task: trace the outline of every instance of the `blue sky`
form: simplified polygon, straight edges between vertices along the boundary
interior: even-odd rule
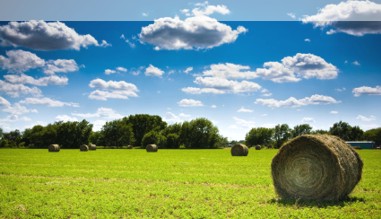
[[[170,9],[158,7],[154,17],[149,9],[140,4],[133,5],[148,16],[137,16],[129,20],[156,20],[152,21],[82,21],[96,19],[89,17],[85,19],[77,18],[74,11],[73,19],[63,20],[83,20],[58,22],[37,21],[13,22],[4,21],[0,23],[0,125],[4,130],[25,129],[37,124],[45,125],[59,120],[72,121],[88,119],[98,131],[105,122],[133,114],[144,113],[159,115],[169,123],[180,122],[205,116],[217,125],[221,134],[231,139],[242,139],[252,127],[271,127],[285,122],[292,127],[306,122],[316,129],[328,129],[332,124],[341,120],[359,126],[365,130],[381,126],[381,115],[379,110],[381,106],[381,27],[380,23],[381,6],[377,2],[361,1],[344,2],[334,1],[317,1],[323,9],[327,3],[335,4],[336,12],[348,6],[363,9],[361,13],[346,10],[347,17],[332,17],[330,10],[318,10],[316,5],[305,5],[305,10],[295,7],[279,13],[288,21],[228,21],[233,20],[262,20],[235,16],[246,10],[228,1],[175,4]],[[45,20],[60,20],[50,18],[48,14]],[[365,20],[377,22],[353,22]],[[107,20],[100,16],[100,20]]]

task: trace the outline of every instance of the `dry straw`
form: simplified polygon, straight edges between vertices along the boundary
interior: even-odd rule
[[[157,152],[158,150],[158,148],[156,144],[148,144],[146,147],[146,151],[149,152]]]
[[[88,147],[89,147],[89,150],[96,150],[96,145],[91,143],[90,143]]]
[[[325,201],[336,201],[345,199],[361,179],[363,163],[358,154],[351,147],[338,137],[329,135],[304,135],[293,139],[283,145],[272,161],[272,176],[275,189],[281,198],[286,199],[295,199]]]
[[[256,145],[255,148],[255,150],[261,150],[262,149],[261,145]]]
[[[82,144],[80,147],[80,151],[81,151],[85,152],[89,150],[89,148],[86,144]]]
[[[51,152],[59,152],[60,150],[60,146],[57,144],[50,144],[48,147],[48,151]]]
[[[248,147],[246,145],[242,144],[234,144],[236,145],[232,146],[231,151],[231,155],[234,156],[247,156],[249,152]]]

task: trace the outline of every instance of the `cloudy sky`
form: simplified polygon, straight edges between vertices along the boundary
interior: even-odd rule
[[[74,9],[69,18],[47,13],[36,16],[37,7],[26,14],[10,1],[3,1],[8,14],[1,13],[0,32],[0,127],[6,131],[17,129],[23,130],[37,124],[45,125],[57,121],[77,121],[85,119],[94,124],[94,129],[99,130],[105,122],[133,114],[144,113],[159,115],[169,123],[181,122],[205,116],[217,125],[222,135],[231,139],[242,139],[252,127],[271,127],[281,123],[287,123],[292,127],[306,122],[316,129],[328,129],[332,124],[341,120],[365,129],[381,126],[381,4],[377,1],[316,1],[302,8],[290,3],[287,7],[276,6],[273,17],[266,17],[262,11],[270,5],[257,5],[250,1],[244,1],[240,4],[226,1],[175,3],[168,8],[147,4],[129,3],[129,8],[135,8],[134,13],[125,21],[89,22],[89,20],[123,20],[127,17],[117,17],[118,11],[108,16],[101,14],[98,19],[86,14],[79,18]],[[251,17],[245,14],[249,5],[257,10],[258,17]],[[90,11],[100,10],[92,6]],[[43,20],[66,20],[62,21],[47,21]]]

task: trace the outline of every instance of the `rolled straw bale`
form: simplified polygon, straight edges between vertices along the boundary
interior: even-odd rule
[[[279,196],[284,199],[295,199],[325,201],[336,201],[345,199],[361,179],[363,163],[361,159],[355,150],[338,137],[330,135],[304,135],[293,139],[283,145],[275,156],[272,161],[272,176],[275,189]]]
[[[236,145],[232,146],[231,151],[231,155],[234,156],[247,156],[249,152],[248,147],[246,145],[242,144],[234,144]]]
[[[89,150],[89,148],[86,144],[82,144],[80,147],[80,151],[81,151],[85,152]]]
[[[48,147],[48,151],[51,152],[59,152],[60,150],[60,146],[57,144],[50,144]]]
[[[128,145],[127,148],[128,149],[133,149],[133,146],[132,145]]]
[[[255,148],[255,150],[261,150],[262,149],[261,145],[256,145]]]
[[[148,144],[146,147],[146,151],[149,152],[157,152],[158,150],[158,148],[156,144]]]
[[[96,150],[96,145],[92,143],[91,143],[88,145],[89,149],[90,150]]]

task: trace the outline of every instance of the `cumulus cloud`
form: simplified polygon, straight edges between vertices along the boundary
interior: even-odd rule
[[[230,13],[229,9],[224,5],[209,5],[208,2],[196,4],[196,7],[192,11],[188,9],[183,9],[181,12],[189,17],[183,20],[178,17],[165,17],[154,20],[154,23],[142,28],[139,36],[141,43],[148,43],[154,45],[156,50],[178,50],[183,49],[187,50],[198,49],[210,49],[225,44],[234,42],[240,34],[247,32],[247,29],[241,26],[234,30],[229,26],[220,22],[213,18],[209,17],[210,14],[219,13],[225,15]]]
[[[105,81],[101,79],[97,78],[99,79],[95,79],[90,82],[89,87],[94,88],[97,90],[91,92],[89,96],[90,99],[102,100],[115,99],[127,99],[130,97],[138,97],[137,92],[139,92],[137,86],[131,83],[128,83],[124,81]]]
[[[1,96],[0,97],[0,106],[7,107],[11,106],[10,102]]]
[[[151,76],[162,77],[162,76],[164,73],[165,72],[160,69],[156,67],[151,64],[150,63],[149,68],[148,66],[145,70],[145,75],[147,76]]]
[[[315,123],[315,119],[311,117],[304,117],[301,121],[303,124],[306,123],[308,124]]]
[[[103,72],[107,75],[118,73],[124,73],[128,71],[126,68],[120,66],[114,69],[107,69]]]
[[[337,77],[338,73],[337,67],[327,62],[322,58],[313,54],[308,54],[298,53],[294,56],[289,56],[285,57],[279,62],[268,62],[264,63],[263,68],[257,68],[255,72],[256,72],[257,76],[277,83],[292,82],[297,82],[303,79],[318,78],[316,79],[324,80],[333,79]]]
[[[354,96],[358,97],[362,95],[381,95],[381,86],[372,87],[366,86],[361,86],[363,87],[358,87],[353,89],[352,92],[354,95]]]
[[[317,14],[309,16],[305,16],[302,20],[304,23],[312,23],[316,27],[327,28],[332,28],[327,31],[327,34],[332,34],[340,32],[356,36],[362,36],[368,34],[381,34],[381,5],[374,2],[367,0],[363,1],[355,0],[342,2],[338,4],[329,4],[319,10]]]
[[[17,116],[29,113],[35,113],[39,112],[35,109],[31,109],[24,106],[19,103],[14,103],[16,104],[11,104],[5,107],[2,111],[8,113],[13,116]]]
[[[242,113],[252,113],[253,111],[253,110],[246,108],[242,106],[241,108],[237,110],[237,112]]]
[[[199,107],[203,106],[203,103],[201,101],[192,99],[183,99],[179,101],[178,104],[179,106],[184,107]]]
[[[231,63],[222,63],[218,64],[212,64],[209,69],[204,71],[203,74],[205,76],[209,76],[222,78],[237,79],[253,79],[258,77],[257,73],[253,71],[250,71],[250,67],[248,66],[239,65]]]
[[[72,113],[73,116],[80,117],[85,119],[94,118],[111,119],[113,120],[122,118],[123,116],[111,108],[101,107],[100,109],[99,107],[95,113]]]
[[[5,80],[13,84],[28,84],[38,86],[58,85],[67,85],[68,83],[68,78],[66,77],[62,77],[55,75],[53,75],[36,79],[30,76],[24,74],[20,74],[18,75],[4,75]]]
[[[68,60],[64,59],[50,60],[46,61],[42,59],[35,54],[27,51],[21,50],[11,50],[6,52],[6,56],[0,55],[0,67],[5,70],[6,70],[10,73],[23,73],[28,71],[32,69],[40,69],[46,74],[52,75],[56,73],[63,73],[74,72],[80,70],[75,60],[71,59]]]
[[[377,120],[375,119],[377,118],[373,115],[367,116],[362,115],[358,115],[356,118],[356,119],[361,121],[364,122],[369,122]]]
[[[38,50],[56,50],[69,49],[80,50],[80,48],[86,48],[89,46],[104,46],[108,44],[104,40],[100,45],[94,37],[88,34],[84,35],[78,34],[74,29],[67,26],[61,22],[50,22],[31,20],[32,21],[20,22],[10,22],[6,25],[0,26],[0,40],[2,45],[18,47],[25,47]]]
[[[3,92],[12,97],[18,97],[22,95],[26,95],[41,96],[42,93],[41,90],[36,87],[29,87],[22,84],[15,84],[0,80],[0,92]]]
[[[79,105],[78,103],[68,102],[64,102],[52,99],[47,97],[42,97],[44,98],[27,98],[24,100],[23,100],[19,102],[23,104],[40,105],[45,105],[49,107],[62,107],[66,106],[73,107],[79,107]]]
[[[258,91],[261,87],[260,85],[254,82],[244,80],[242,81],[229,80],[224,78],[216,77],[197,77],[194,82],[199,85],[209,88],[217,89],[218,90],[225,93],[227,92],[230,93],[247,93],[254,92]]]
[[[79,120],[75,117],[67,115],[57,115],[55,119],[57,120],[55,121],[61,121],[65,122],[72,121],[77,121]]]
[[[189,72],[193,71],[193,67],[189,67],[185,69],[184,72],[186,74],[191,73]]]
[[[187,88],[182,88],[182,91],[186,93],[193,94],[203,94],[207,93],[212,94],[223,94],[227,93],[225,91],[214,88],[206,88],[190,87],[185,87]]]
[[[291,97],[285,100],[278,100],[270,98],[271,99],[256,99],[255,103],[258,104],[273,108],[288,107],[300,107],[310,105],[332,104],[340,103],[335,98],[328,96],[321,95],[315,94],[310,97],[306,97],[301,99],[296,99],[295,97]]]
[[[185,121],[189,119],[190,119],[191,116],[187,114],[183,113],[177,114],[170,112],[166,112],[163,118],[166,122],[174,124],[172,123],[180,123]]]

